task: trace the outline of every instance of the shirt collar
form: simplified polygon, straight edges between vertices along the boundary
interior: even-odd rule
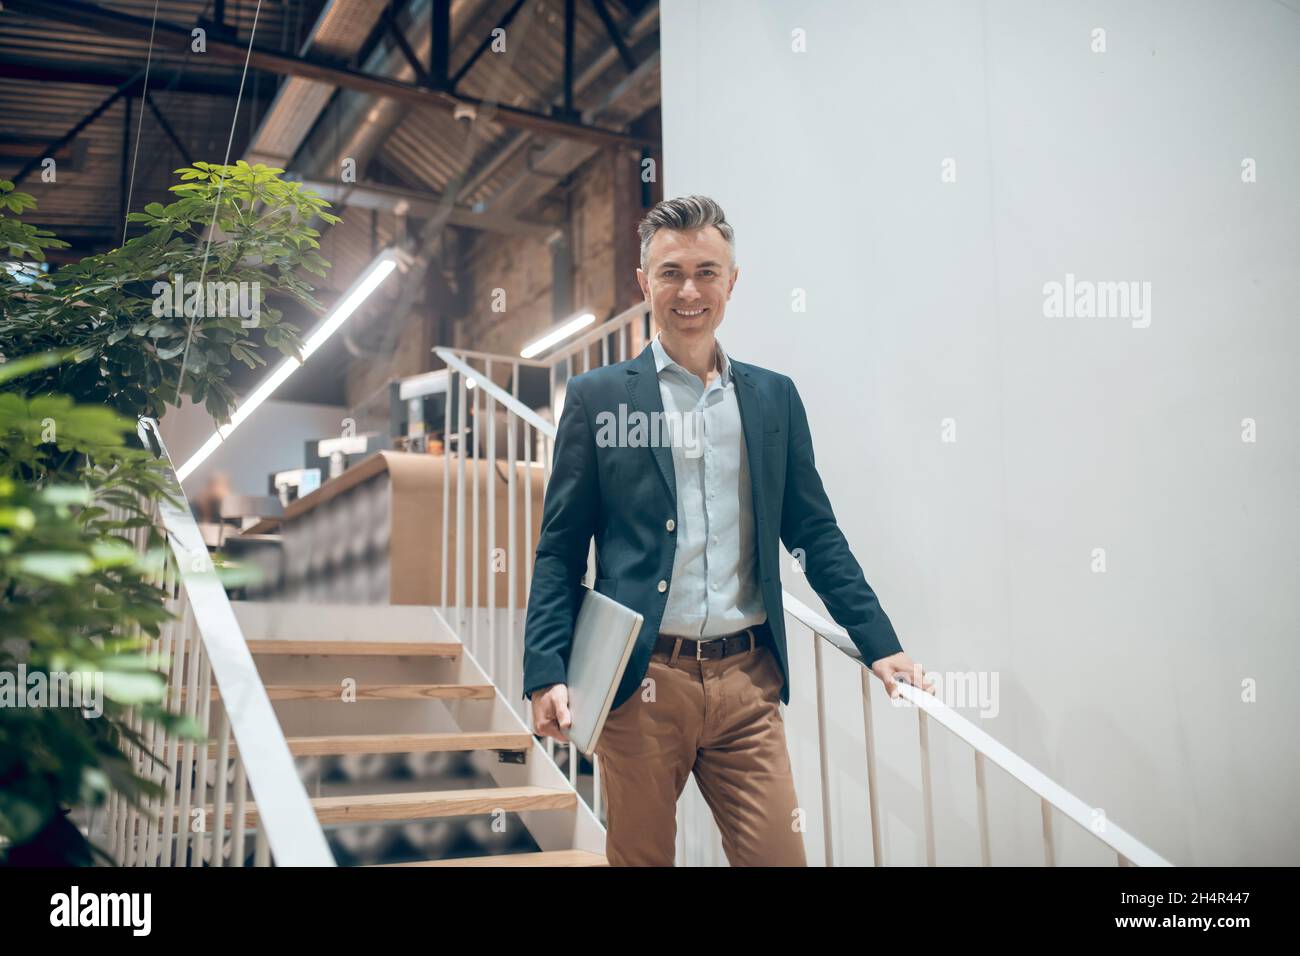
[[[661,373],[667,367],[671,366],[679,369],[687,374],[692,374],[668,355],[660,340],[661,332],[657,332],[651,342],[657,373]],[[715,337],[715,345],[717,360],[719,365],[721,384],[726,385],[730,383],[731,377],[730,360],[720,343]]]

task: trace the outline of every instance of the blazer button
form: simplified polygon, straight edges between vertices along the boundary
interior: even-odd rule
[[[666,531],[670,532],[674,531],[675,527],[675,519],[669,518],[666,522]]]
[[[660,593],[666,592],[668,588],[668,583],[664,580],[659,580],[657,587]]]

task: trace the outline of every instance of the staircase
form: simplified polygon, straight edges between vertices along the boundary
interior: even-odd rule
[[[556,428],[493,381],[494,366],[509,365],[516,387],[524,360],[439,349],[453,375],[460,416],[443,459],[441,606],[228,602],[189,510],[158,502],[159,517],[170,541],[171,560],[160,577],[174,615],[153,645],[163,660],[173,660],[167,704],[202,727],[211,742],[196,761],[188,744],[145,721],[133,727],[164,759],[153,762],[139,745],[126,748],[138,771],[153,776],[163,793],[141,812],[114,796],[98,831],[120,865],[246,866],[245,835],[255,837],[252,864],[442,866],[470,865],[605,866],[598,760],[588,798],[579,795],[581,761],[573,746],[536,748],[516,685],[522,673],[522,606],[496,604],[496,587],[487,587],[485,607],[465,595],[479,595],[479,513],[485,511],[486,542],[505,545],[507,596],[529,583],[532,549],[529,492],[516,515],[516,463],[525,461],[524,482],[548,480]],[[986,768],[993,765],[1039,799],[1044,864],[1057,865],[1056,819],[1071,822],[1109,849],[1120,866],[1168,866],[1169,862],[943,702],[904,684],[899,697],[916,712],[925,863],[938,863],[929,729],[939,727],[972,748],[980,863],[994,863]],[[828,712],[824,656],[834,652],[851,661],[858,673],[873,863],[886,865],[877,783],[871,679],[859,652],[842,629],[784,591],[784,613],[804,629],[811,644],[824,863],[835,864],[831,734],[846,730]],[[552,417],[562,408],[563,383],[587,369],[632,355],[650,338],[649,314],[638,306],[537,365],[550,372]],[[503,529],[494,526],[493,482],[482,510],[478,493],[466,495],[465,464],[480,465],[477,442],[467,442],[466,407],[472,398],[475,421],[486,421],[486,464],[497,470],[497,412],[504,412],[507,511]],[[678,862],[685,857],[683,807],[678,804]],[[384,777],[379,772],[395,757],[408,772]],[[191,792],[202,795],[205,811],[189,808]],[[551,758],[567,751],[568,775]],[[142,419],[142,435],[157,428]]]
[[[337,860],[365,859],[368,865],[401,866],[511,865],[516,866],[605,866],[603,828],[560,769],[489,680],[471,654],[434,608],[405,606],[309,605],[233,602],[233,608],[316,813]],[[421,845],[447,847],[452,857],[386,860],[395,845],[418,851]],[[257,828],[257,811],[250,805],[244,812],[244,827]],[[415,770],[442,771],[432,783]],[[386,766],[402,772],[385,776],[377,772]],[[223,822],[229,828],[233,811],[227,806]],[[431,821],[442,825],[432,830],[419,826]],[[217,744],[210,744],[209,756],[217,758]],[[480,846],[474,847],[476,833],[486,837]]]

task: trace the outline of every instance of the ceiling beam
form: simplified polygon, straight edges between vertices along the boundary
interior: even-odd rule
[[[372,183],[353,183],[345,184],[316,180],[302,180],[303,188],[312,190],[330,202],[355,208],[376,209],[408,214],[420,218],[431,218],[438,213],[444,201],[444,194]],[[462,207],[452,209],[446,221],[451,225],[487,231],[529,236],[545,241],[555,236],[559,230],[558,226],[541,222],[530,221],[498,213],[477,213]]]
[[[425,86],[434,86],[433,77],[420,61],[417,55],[410,45],[391,8],[386,6],[380,15],[389,33],[396,43],[403,56],[414,72],[419,83]]]
[[[634,72],[637,62],[627,47],[619,30],[605,5],[604,0],[592,0],[593,5],[620,57],[628,73]]]
[[[29,174],[42,165],[43,159],[57,152],[77,137],[80,132],[92,124],[121,98],[125,95],[125,87],[119,87],[60,137],[49,143],[38,155],[34,155],[11,179],[14,186],[20,185]]]
[[[641,137],[497,104],[490,104],[473,97],[427,88],[357,71],[342,65],[233,42],[209,35],[206,41],[206,59],[242,67],[246,60],[251,67],[280,75],[299,76],[329,84],[450,112],[463,103],[485,111],[494,122],[546,135],[586,141],[602,145],[655,146]],[[185,52],[192,41],[191,28],[161,21],[154,26],[149,18],[132,16],[77,0],[65,0],[54,6],[46,0],[4,0],[6,9],[68,25],[79,26],[116,36],[148,40],[152,27],[155,47]]]
[[[493,29],[485,33],[481,41],[474,51],[450,79],[448,84],[450,88],[454,89],[490,46],[495,38],[496,30],[505,30],[518,13],[526,0],[516,0],[513,4],[502,16]]]
[[[125,83],[124,95],[140,96],[145,79],[136,71],[117,70],[87,63],[63,63],[52,61],[32,61],[0,57],[0,78],[94,86],[122,87]],[[184,76],[179,72],[168,72],[155,65],[150,73],[149,86],[151,91],[156,91],[219,96],[235,96],[239,89],[238,75],[215,75],[206,77]],[[255,90],[245,89],[245,97],[257,95]]]

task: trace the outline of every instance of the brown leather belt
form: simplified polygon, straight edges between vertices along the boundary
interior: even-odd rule
[[[678,657],[697,661],[718,660],[739,653],[751,651],[757,646],[757,640],[752,627],[729,635],[699,640],[660,633],[655,644],[655,652],[671,655],[677,640],[682,641]]]

